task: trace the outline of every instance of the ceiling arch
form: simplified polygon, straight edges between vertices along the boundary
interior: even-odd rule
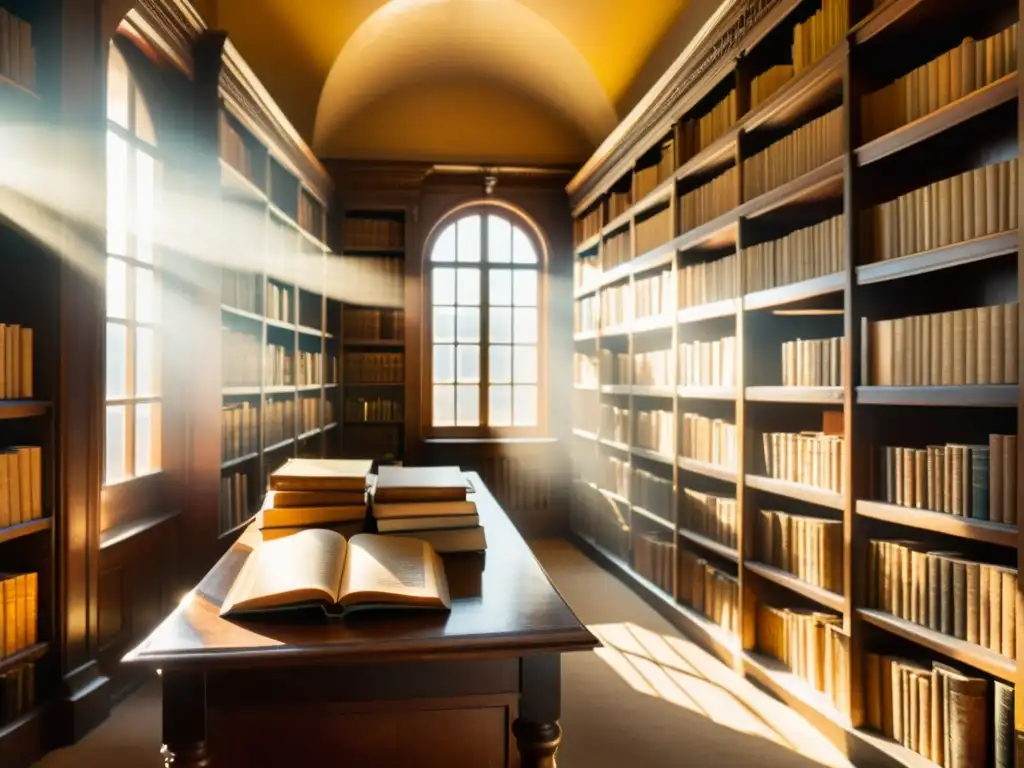
[[[482,92],[507,90],[550,115],[552,125],[570,124],[589,146],[580,147],[584,154],[597,145],[617,123],[617,115],[600,81],[578,48],[548,20],[517,0],[393,0],[374,11],[346,41],[331,68],[321,93],[314,123],[313,150],[323,157],[351,154],[351,142],[346,140],[346,129],[366,109],[410,88],[472,77],[476,83],[487,83]],[[462,110],[449,116],[453,121],[473,118]],[[403,129],[416,131],[415,124]]]

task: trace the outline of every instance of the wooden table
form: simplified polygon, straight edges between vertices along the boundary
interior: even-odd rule
[[[552,766],[560,740],[560,653],[589,649],[598,644],[560,596],[511,522],[475,473],[467,473],[488,542],[487,553],[444,557],[453,603],[451,613],[363,613],[333,623],[233,622],[218,617],[220,602],[249,553],[262,542],[256,524],[251,525],[177,609],[123,661],[161,669],[163,690],[163,754],[173,768],[283,766],[428,766],[470,768],[477,766]]]

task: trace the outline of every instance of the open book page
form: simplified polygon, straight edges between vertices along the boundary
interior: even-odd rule
[[[450,608],[450,599],[442,562],[430,545],[416,539],[398,536],[382,536],[370,534],[359,534],[349,540],[348,555],[342,579],[338,602],[345,606],[383,604],[422,607]]]
[[[238,574],[223,603],[220,615],[288,607],[316,601],[335,603],[344,568],[347,547],[344,537],[335,531],[324,529],[305,529],[286,537],[264,542],[254,549]]]

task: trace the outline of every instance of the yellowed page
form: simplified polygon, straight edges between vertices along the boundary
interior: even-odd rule
[[[336,601],[347,549],[344,537],[334,531],[325,529],[305,529],[291,535],[262,543],[253,550],[236,578],[223,603],[220,614],[277,608],[317,600],[332,603]]]
[[[451,607],[442,563],[429,544],[409,537],[360,534],[349,539],[348,554],[339,592],[339,603],[346,606],[369,603],[384,603],[415,606]]]

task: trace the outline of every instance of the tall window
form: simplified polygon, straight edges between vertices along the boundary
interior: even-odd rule
[[[161,464],[161,424],[158,345],[159,295],[157,274],[154,269],[154,216],[159,167],[154,129],[148,108],[119,49],[112,43],[109,50],[106,154],[107,220],[106,300],[105,483],[110,484],[159,471]]]
[[[539,370],[541,335],[540,265],[537,243],[518,222],[505,213],[471,212],[443,226],[432,241],[429,253],[430,289],[432,311],[431,334],[432,426],[440,428],[535,428],[540,424],[540,381]]]

